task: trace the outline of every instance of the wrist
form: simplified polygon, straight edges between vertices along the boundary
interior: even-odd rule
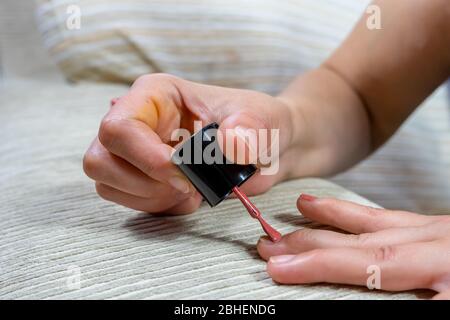
[[[348,85],[330,71],[323,68],[319,68],[296,78],[290,86],[277,97],[286,107],[289,112],[292,130],[289,147],[290,161],[293,167],[291,177],[307,176],[325,176],[337,173],[348,168],[366,156],[369,152],[368,125],[367,117],[358,98]]]
[[[287,114],[286,119],[287,123],[285,127],[289,129],[288,135],[289,137],[288,143],[282,154],[280,156],[280,166],[283,166],[283,180],[287,180],[307,176],[318,176],[323,174],[316,167],[311,165],[315,163],[314,161],[309,161],[311,154],[317,154],[315,143],[313,138],[314,134],[309,127],[306,115],[305,105],[297,100],[295,100],[287,94],[282,93],[275,98],[286,107],[284,110]]]
[[[289,140],[288,147],[289,149],[301,145],[306,133],[305,130],[306,126],[306,122],[304,114],[302,108],[297,104],[299,103],[287,95],[281,94],[275,97],[280,103],[284,105],[288,115],[286,120],[289,122],[286,127],[289,128]]]

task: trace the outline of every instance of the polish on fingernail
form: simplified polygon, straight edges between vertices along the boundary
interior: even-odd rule
[[[190,193],[191,189],[189,183],[184,179],[180,177],[174,176],[175,177],[171,177],[168,181],[171,186],[177,190],[185,194]]]
[[[316,197],[308,194],[304,194],[304,193],[300,195],[300,200],[303,201],[312,202],[318,198]]]
[[[278,256],[274,256],[270,257],[269,262],[273,264],[282,264],[287,263],[293,260],[296,256],[294,255],[280,255]]]
[[[110,100],[110,105],[111,107],[115,105],[118,101],[118,100],[121,98],[117,97]]]

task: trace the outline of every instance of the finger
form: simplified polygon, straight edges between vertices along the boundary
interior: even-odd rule
[[[99,139],[102,145],[110,152],[128,162],[140,170],[149,177],[161,182],[169,185],[183,193],[194,193],[193,187],[181,173],[171,162],[171,156],[173,149],[160,141],[159,137],[144,124],[138,121],[118,120],[108,120],[103,122],[99,134]]]
[[[198,194],[191,196],[195,200],[188,201],[188,199],[177,199],[165,197],[148,198],[144,198],[128,194],[104,184],[98,182],[95,184],[97,193],[104,199],[136,210],[151,213],[163,213],[170,212],[171,207],[176,209],[172,213],[191,213],[200,206],[201,199]],[[183,202],[186,202],[185,206],[175,206]]]
[[[163,213],[171,215],[183,215],[191,213],[195,211],[200,205],[203,199],[201,195],[197,193],[187,199],[168,209],[161,213]]]
[[[169,75],[155,74],[140,76],[133,84],[128,92],[120,98],[116,98],[111,101],[111,109],[107,117],[118,119],[128,119],[141,121],[151,128],[161,139],[165,143],[169,142],[173,130],[180,127],[181,115],[180,111],[183,107],[182,98],[176,84],[180,79]]]
[[[431,299],[436,300],[450,300],[450,290],[448,290],[440,293],[436,295]]]
[[[327,282],[356,285],[379,284],[379,289],[395,291],[419,288],[431,288],[436,277],[446,272],[449,261],[447,256],[440,254],[446,249],[437,242],[407,244],[399,246],[388,246],[369,249],[342,248],[320,249],[297,255],[286,255],[271,257],[267,266],[268,273],[276,282],[291,284]]]
[[[130,163],[150,177],[163,183],[169,184],[180,192],[191,193],[195,190],[188,181],[170,161],[173,150],[169,145],[165,144],[163,140],[170,136],[170,132],[179,126],[180,115],[177,108],[179,98],[176,93],[176,89],[167,81],[162,81],[156,85],[153,78],[152,82],[158,90],[149,88],[149,81],[145,79],[136,81],[129,93],[119,99],[104,118],[101,124],[98,137],[102,145],[110,152]]]
[[[291,254],[296,254],[316,249],[337,248],[343,247],[356,248],[370,248],[409,243],[432,241],[449,234],[450,230],[449,226],[445,224],[432,223],[425,226],[418,227],[394,228],[381,230],[373,233],[353,234],[345,234],[328,230],[312,229],[306,228],[284,235],[281,240],[275,243],[263,236],[257,244],[258,251],[262,258],[266,260],[273,256]]]
[[[112,154],[102,146],[97,137],[91,145],[85,155],[83,161],[83,168],[86,174],[94,180],[110,186],[121,191],[137,196],[146,198],[169,197],[181,197],[188,198],[189,194],[183,194],[179,195],[180,192],[167,184],[162,183],[150,178],[138,169],[122,159]]]
[[[279,166],[276,165],[280,159],[280,155],[286,148],[289,143],[292,123],[289,117],[290,111],[286,106],[274,98],[259,94],[254,96],[253,100],[248,108],[241,108],[224,117],[220,125],[220,135],[218,141],[221,148],[224,154],[230,161],[241,164],[246,164],[251,163],[263,168],[268,167],[272,168],[275,174]],[[249,105],[248,96],[245,101],[242,101],[241,106],[245,106]],[[259,105],[256,110],[253,105]]]
[[[434,217],[425,216],[413,213],[398,211],[387,210],[360,205],[352,202],[328,198],[317,198],[303,193],[297,200],[297,207],[304,216],[314,221],[339,228],[346,231],[359,234],[360,233],[373,232],[387,228],[420,226],[434,221]]]

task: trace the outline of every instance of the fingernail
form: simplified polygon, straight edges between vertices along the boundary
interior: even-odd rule
[[[312,202],[317,199],[317,197],[307,194],[301,194],[300,196],[300,200],[303,201]]]
[[[110,102],[110,106],[114,106],[120,98],[118,97],[111,99]]]
[[[239,136],[239,138],[243,140],[246,144],[252,153],[257,151],[257,134],[255,129],[251,129],[240,126],[238,126],[234,128],[235,133]]]
[[[188,182],[184,179],[180,177],[174,176],[176,177],[171,177],[168,182],[169,182],[170,185],[177,190],[183,193],[189,193],[190,191],[190,186]]]
[[[269,262],[273,264],[282,264],[287,263],[293,260],[296,256],[294,255],[280,255],[278,256],[274,256],[270,257]]]

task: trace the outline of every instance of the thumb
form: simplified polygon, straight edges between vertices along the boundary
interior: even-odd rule
[[[220,136],[218,140],[220,147],[227,159],[234,163],[243,164],[253,164],[259,167],[266,167],[278,162],[280,151],[280,133],[279,122],[276,115],[272,114],[265,114],[264,119],[259,115],[247,110],[248,111],[237,112],[230,115],[222,121],[219,128],[220,132]]]
[[[232,162],[240,164],[254,164],[262,166],[278,161],[280,151],[286,149],[292,135],[292,119],[290,110],[284,102],[266,94],[245,90],[217,87],[185,81],[178,81],[178,88],[182,95],[187,108],[202,121],[219,122],[219,134],[217,138],[220,147],[226,158]]]

